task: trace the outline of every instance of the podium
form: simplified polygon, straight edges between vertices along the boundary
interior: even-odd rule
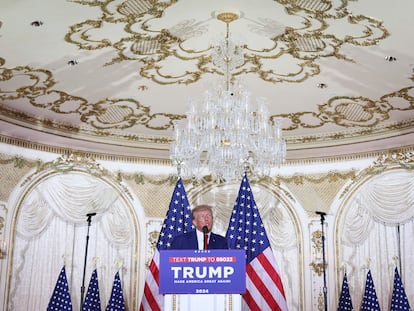
[[[238,311],[242,310],[241,304],[242,302],[242,298],[240,294],[203,294],[191,295],[182,294],[178,295],[164,295],[164,311],[193,311],[195,310],[200,311]]]
[[[242,300],[241,296],[245,291],[246,284],[245,261],[245,250],[166,250],[160,252],[160,294],[164,294],[164,310],[169,311],[205,311],[219,310],[236,311],[241,310],[241,306]]]

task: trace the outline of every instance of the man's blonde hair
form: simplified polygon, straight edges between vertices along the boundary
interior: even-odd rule
[[[201,204],[196,206],[192,209],[192,219],[196,218],[195,217],[195,213],[206,210],[210,211],[212,217],[213,215],[213,207],[211,205],[205,204]]]

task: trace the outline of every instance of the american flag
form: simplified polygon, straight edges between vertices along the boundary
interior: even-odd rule
[[[60,310],[68,311],[72,311],[72,306],[68,283],[65,269],[64,265],[60,273],[51,298],[47,307],[47,311],[62,311]]]
[[[172,241],[175,236],[186,232],[190,230],[194,229],[192,223],[191,212],[184,186],[180,177],[179,177],[174,190],[166,216],[164,220],[158,240],[156,249],[149,267],[144,288],[144,293],[140,307],[140,311],[148,310],[159,311],[163,310],[164,302],[164,296],[159,294],[159,269],[160,255],[159,251],[169,249]]]
[[[395,268],[394,279],[394,284],[392,298],[391,304],[390,311],[398,311],[400,310],[409,311],[411,310],[408,299],[405,292],[397,267]]]
[[[246,292],[243,296],[244,303],[244,307],[254,311],[277,310],[288,310],[284,290],[277,263],[274,256],[251,189],[247,176],[244,174],[230,220],[226,236],[228,243],[230,249],[244,249],[246,252]]]
[[[361,311],[371,311],[375,310],[376,311],[380,311],[379,301],[378,300],[374,284],[371,273],[370,269],[367,274],[365,288],[363,299],[361,307]]]
[[[112,288],[111,295],[106,308],[106,311],[126,311],[125,304],[122,287],[119,272],[116,272]]]
[[[344,275],[341,292],[337,311],[348,311],[353,310],[353,307],[348,285],[347,274],[345,273]]]
[[[82,306],[82,311],[100,311],[101,309],[100,299],[99,286],[97,270],[98,269],[94,269],[89,284],[88,289],[85,300]]]

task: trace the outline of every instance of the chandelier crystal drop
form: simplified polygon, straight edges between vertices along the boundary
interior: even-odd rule
[[[259,176],[269,176],[273,167],[279,167],[286,159],[286,143],[282,136],[281,118],[275,118],[271,121],[266,98],[260,97],[254,102],[250,102],[250,94],[240,83],[230,83],[230,72],[244,63],[242,47],[236,45],[229,40],[229,23],[239,17],[233,13],[220,13],[217,18],[227,23],[227,32],[226,39],[213,49],[212,59],[214,64],[225,72],[225,81],[216,87],[206,90],[201,102],[193,99],[189,103],[189,109],[186,115],[186,120],[174,122],[174,140],[170,148],[170,158],[177,167],[179,175],[199,178],[203,175],[211,174],[213,180],[224,181],[238,181],[246,171]]]

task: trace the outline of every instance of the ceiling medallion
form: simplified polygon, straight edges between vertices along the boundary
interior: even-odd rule
[[[215,12],[215,14],[214,14],[217,19],[226,23],[227,24],[228,24],[238,19],[239,18],[239,14],[232,12],[219,12],[221,13]]]

